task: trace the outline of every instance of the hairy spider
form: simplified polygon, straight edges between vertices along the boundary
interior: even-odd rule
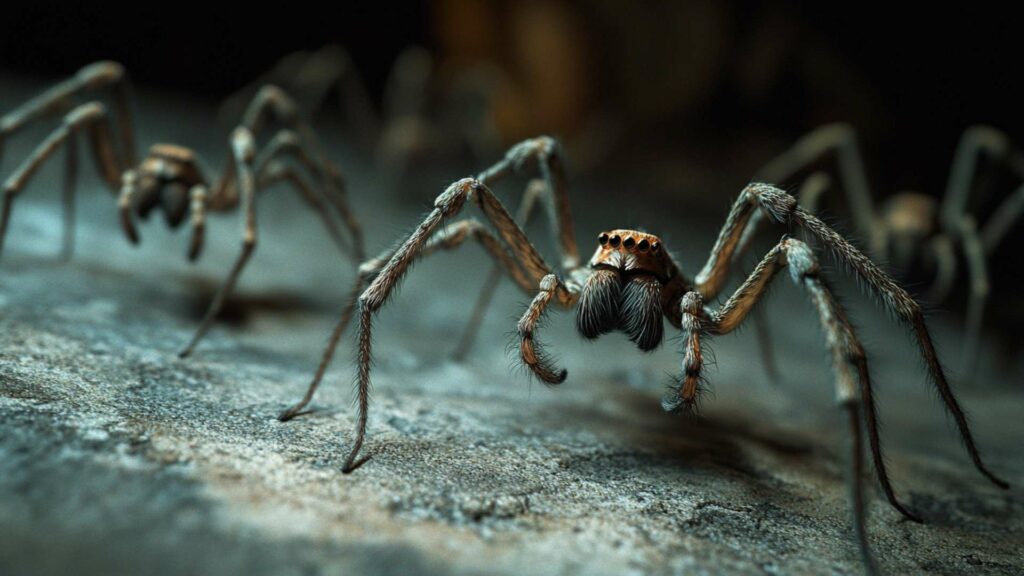
[[[366,435],[370,385],[372,320],[416,259],[443,249],[454,249],[470,238],[476,239],[524,292],[535,296],[518,323],[518,356],[533,375],[551,386],[563,382],[568,374],[551,363],[536,338],[538,324],[550,304],[577,308],[576,327],[583,337],[592,339],[610,331],[623,331],[643,351],[656,347],[663,339],[663,318],[681,333],[683,345],[682,374],[662,402],[664,409],[675,412],[693,409],[701,379],[704,336],[730,333],[744,321],[778,272],[787,267],[792,281],[805,289],[820,321],[833,365],[838,406],[845,412],[852,440],[850,483],[856,535],[866,566],[872,566],[865,530],[861,419],[863,415],[878,479],[889,503],[910,520],[920,521],[897,500],[888,477],[882,454],[875,405],[865,352],[845,312],[822,277],[817,258],[805,242],[783,236],[721,308],[707,305],[723,289],[743,234],[754,213],[762,212],[771,221],[805,230],[849,266],[879,300],[914,335],[930,379],[956,423],[971,460],[982,474],[1003,489],[1009,485],[986,469],[975,446],[968,423],[942,370],[919,305],[874,263],[785,192],[767,184],[749,184],[735,202],[704,267],[693,279],[684,274],[658,236],[630,230],[611,230],[600,233],[595,253],[586,266],[578,254],[560,150],[555,140],[544,136],[514,145],[503,159],[474,178],[457,180],[435,199],[433,210],[401,244],[362,264],[353,292],[330,339],[319,368],[302,401],[280,414],[281,421],[290,419],[306,406],[319,384],[345,326],[358,310],[357,365],[358,400],[355,439],[341,470],[349,474],[367,460],[358,456]],[[561,275],[555,273],[489,187],[496,182],[535,163],[544,183],[530,183],[524,203],[527,213],[538,193],[547,200],[556,243],[560,249]],[[462,212],[467,203],[475,203],[494,230],[471,218],[445,223]]]
[[[240,209],[244,214],[242,249],[223,284],[216,293],[194,335],[179,355],[188,356],[210,327],[256,247],[256,192],[280,182],[288,182],[320,217],[335,243],[354,263],[363,259],[361,229],[348,205],[341,171],[321,153],[317,140],[290,97],[274,86],[263,86],[251,100],[238,127],[231,134],[228,166],[212,186],[199,160],[191,149],[169,144],[155,144],[137,166],[127,76],[122,66],[112,62],[99,62],[82,68],[75,76],[56,85],[0,118],[0,145],[31,122],[63,114],[63,121],[5,181],[0,227],[0,250],[2,245],[14,200],[47,160],[64,146],[66,165],[63,193],[64,209],[64,256],[69,257],[73,251],[75,190],[78,166],[76,140],[80,133],[87,137],[99,175],[112,192],[119,195],[118,206],[122,228],[133,245],[140,241],[133,217],[147,219],[153,210],[162,210],[167,224],[174,229],[189,220],[193,231],[187,257],[195,261],[203,246],[207,212],[228,212]],[[120,147],[112,133],[114,118],[106,106],[97,100],[75,104],[82,96],[107,89],[112,93]],[[282,127],[257,150],[257,139],[272,120]]]
[[[932,196],[915,192],[902,192],[888,197],[879,211],[875,207],[854,130],[846,124],[831,124],[817,129],[798,140],[795,145],[763,167],[755,178],[782,186],[795,176],[806,172],[830,152],[836,152],[839,180],[846,194],[857,233],[868,241],[869,251],[874,257],[890,263],[902,277],[922,272],[933,274],[933,281],[927,295],[929,301],[937,303],[947,299],[958,272],[957,250],[961,251],[966,261],[970,292],[966,321],[966,334],[962,361],[966,373],[975,372],[984,309],[990,288],[987,261],[1024,211],[1024,183],[999,205],[989,220],[982,227],[967,209],[968,198],[976,181],[980,157],[985,157],[1009,170],[1016,179],[1024,181],[1024,154],[1012,148],[1006,134],[987,126],[972,126],[964,132],[957,147],[944,198],[940,201]],[[815,212],[822,195],[832,187],[832,181],[826,172],[819,170],[808,175],[800,187],[800,204],[809,211]]]

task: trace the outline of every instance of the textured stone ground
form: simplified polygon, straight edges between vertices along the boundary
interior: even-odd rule
[[[543,388],[507,366],[506,338],[527,297],[503,286],[472,357],[462,365],[448,360],[487,262],[476,248],[422,263],[378,322],[368,465],[348,477],[339,473],[352,428],[350,343],[345,343],[311,414],[284,424],[273,417],[304,389],[351,275],[307,213],[284,194],[268,197],[261,211],[261,244],[225,319],[188,361],[176,357],[238,245],[236,219],[213,220],[210,250],[197,268],[183,263],[186,240],[150,223],[141,249],[130,248],[116,230],[112,201],[89,176],[85,179],[76,257],[59,263],[58,170],[51,170],[16,209],[0,273],[0,563],[1,574],[473,574],[859,573],[859,563],[849,535],[846,492],[842,482],[844,445],[821,340],[811,312],[791,286],[778,286],[769,304],[783,376],[777,385],[766,380],[751,332],[716,340],[711,394],[699,420],[662,414],[658,403],[667,374],[677,370],[676,342],[643,356],[618,335],[588,344],[573,336],[570,314],[554,313],[543,336],[571,373],[559,389]],[[927,520],[923,526],[904,522],[872,490],[870,532],[879,561],[888,573],[1019,574],[1024,568],[1024,480],[1022,399],[1019,376],[989,371],[961,393],[990,466],[1015,484],[1008,493],[987,485],[968,463],[903,334],[867,303],[854,308],[873,357],[891,469],[900,495]],[[641,204],[624,217],[614,204],[581,207],[580,241],[603,227],[643,223],[666,236],[691,271],[700,264],[729,201],[723,197],[718,215],[707,221]],[[358,198],[374,248],[390,243],[458,170],[404,195],[374,188],[369,169],[351,164],[354,190],[375,190]],[[143,107],[143,142],[162,136],[218,154],[225,130],[211,128],[209,108],[183,112],[165,97]],[[932,322],[955,367],[956,325],[940,314]],[[35,140],[8,147],[3,171]],[[582,199],[588,182],[577,182],[573,198]],[[16,85],[2,102],[29,92]],[[847,301],[862,302],[847,282]]]

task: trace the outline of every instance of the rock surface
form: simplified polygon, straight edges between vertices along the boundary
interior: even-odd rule
[[[777,288],[768,306],[782,375],[776,385],[765,378],[752,332],[713,341],[718,360],[701,419],[662,414],[659,401],[666,375],[678,369],[677,341],[644,356],[617,334],[589,344],[573,335],[570,314],[554,313],[542,336],[570,373],[567,383],[548,390],[508,367],[507,335],[527,298],[504,285],[468,362],[448,360],[488,263],[476,247],[417,265],[402,292],[379,317],[367,465],[350,476],[338,472],[351,436],[351,341],[346,339],[310,414],[282,424],[273,416],[301,396],[352,275],[309,214],[284,193],[261,200],[261,243],[229,311],[190,360],[176,358],[238,246],[236,219],[214,219],[208,253],[196,269],[184,264],[185,239],[148,224],[141,249],[132,249],[119,235],[110,198],[89,174],[83,180],[77,255],[67,264],[53,258],[60,245],[59,169],[53,167],[17,204],[0,272],[0,574],[491,574],[853,574],[861,571],[850,535],[844,468],[845,427],[831,403],[831,381],[818,331],[809,309],[791,286]],[[1018,574],[1024,571],[1024,511],[1019,487],[1024,483],[1024,390],[1005,374],[988,373],[961,393],[988,463],[1015,486],[1008,492],[991,487],[973,470],[925,381],[908,340],[879,311],[867,305],[854,307],[871,351],[892,474],[900,496],[926,519],[922,526],[904,521],[871,489],[869,534],[886,573]],[[416,223],[416,214],[445,184],[437,181],[411,199],[383,191],[357,196],[356,205],[370,226],[370,246],[379,248]],[[167,115],[167,100],[142,108],[143,142],[173,137],[218,157],[224,132],[206,126],[211,110],[196,104],[193,124]],[[721,220],[714,218],[666,235],[691,271],[699,265]],[[580,237],[618,222],[589,204],[581,207]],[[632,214],[655,230],[676,230],[670,214]],[[4,173],[34,144],[37,134],[6,150]],[[933,324],[945,349],[955,351],[956,332],[939,317]],[[353,191],[374,189],[370,174],[354,170]],[[30,85],[0,101],[7,103],[31,93]]]

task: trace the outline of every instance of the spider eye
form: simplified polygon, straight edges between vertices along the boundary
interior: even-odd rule
[[[641,252],[646,252],[650,248],[650,244],[648,240],[646,239],[642,239],[638,244],[638,250]]]
[[[599,244],[603,246],[607,244],[609,240],[609,235],[606,233],[601,233],[598,238],[599,242]]]
[[[660,251],[660,244],[656,242],[651,245],[651,251],[655,253]]]
[[[636,242],[634,238],[630,237],[626,237],[626,238],[623,243],[624,247],[631,250],[635,246]]]
[[[610,238],[610,243],[612,247],[617,247],[621,244],[621,239],[619,235],[615,235]]]

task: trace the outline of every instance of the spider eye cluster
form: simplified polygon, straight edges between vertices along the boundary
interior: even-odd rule
[[[598,241],[601,246],[609,246],[613,248],[618,248],[621,246],[627,250],[632,251],[636,250],[641,253],[658,253],[661,248],[660,243],[656,241],[652,242],[646,238],[637,239],[629,235],[623,236],[619,234],[615,233],[602,232],[598,237]]]

